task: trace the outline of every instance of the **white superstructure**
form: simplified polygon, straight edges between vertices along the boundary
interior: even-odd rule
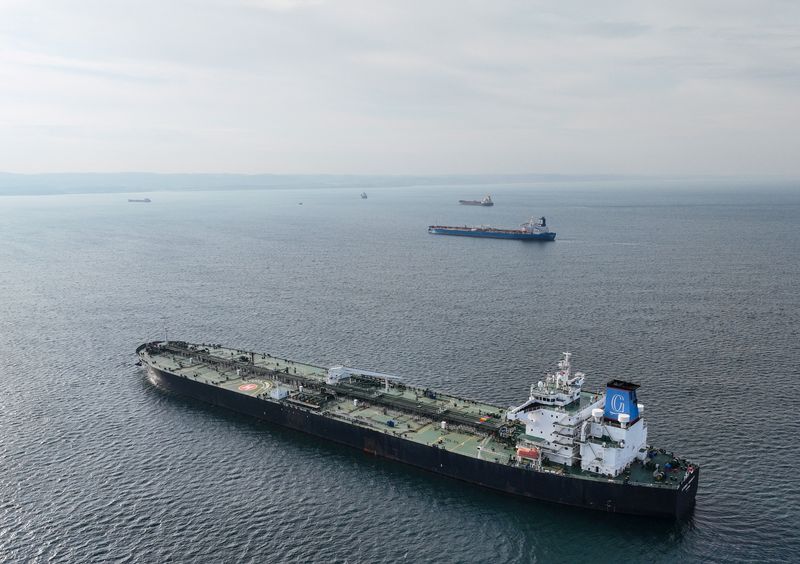
[[[521,230],[528,233],[536,233],[540,234],[547,233],[551,233],[546,223],[546,218],[543,216],[538,218],[531,217],[528,222],[524,223],[520,225]]]
[[[539,450],[540,456],[534,461],[540,464],[542,459],[554,463],[580,467],[586,471],[603,475],[617,476],[635,460],[646,460],[647,425],[640,415],[641,406],[636,403],[636,385],[615,380],[609,383],[605,393],[592,394],[581,390],[586,376],[580,372],[571,373],[571,353],[564,353],[555,373],[547,374],[545,379],[531,386],[529,399],[522,405],[510,408],[506,415],[508,420],[525,424],[525,434],[518,439],[518,452],[528,459],[531,449]]]

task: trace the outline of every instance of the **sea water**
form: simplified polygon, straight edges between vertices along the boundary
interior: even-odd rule
[[[653,186],[645,181],[613,184],[406,187],[369,190],[365,201],[357,188],[5,197],[0,199],[0,554],[3,561],[256,562],[565,562],[796,561],[800,545],[798,418],[800,410],[800,193],[788,187],[686,185],[676,182]],[[702,465],[702,476],[694,516],[681,523],[621,516],[515,499],[256,421],[158,390],[135,363],[135,346],[167,336],[171,339],[218,343],[324,364],[338,363],[397,374],[409,382],[504,405],[523,402],[530,388],[568,350],[591,390],[616,377],[638,383],[652,442]],[[559,235],[552,244],[428,235],[428,224],[514,226],[541,214]],[[479,197],[490,192],[497,205],[491,208],[458,206],[458,199]],[[126,198],[147,196],[153,203],[128,203]]]

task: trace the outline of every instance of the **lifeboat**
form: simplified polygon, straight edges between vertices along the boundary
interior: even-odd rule
[[[536,460],[539,458],[540,454],[539,450],[536,448],[517,448],[517,453],[518,457]]]

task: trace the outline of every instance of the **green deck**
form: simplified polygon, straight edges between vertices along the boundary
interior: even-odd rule
[[[505,423],[503,408],[489,403],[466,399],[436,392],[436,399],[426,397],[423,389],[392,383],[386,392],[383,385],[362,386],[325,384],[327,368],[264,354],[259,354],[211,345],[196,345],[197,349],[189,349],[182,343],[170,343],[170,350],[148,352],[147,364],[201,382],[269,401],[291,401],[295,407],[307,409],[366,428],[392,434],[409,441],[440,448],[465,456],[516,466],[516,448],[497,435],[496,430]],[[683,480],[684,471],[673,472],[665,482],[654,482],[651,470],[636,462],[626,474],[611,478],[583,471],[578,468],[544,464],[541,471],[572,475],[584,479],[622,482],[627,479],[633,483],[674,488]],[[293,398],[279,400],[271,399],[268,393],[277,387],[292,391]],[[524,429],[518,428],[520,438],[535,442],[542,439],[522,434]],[[662,465],[671,459],[665,454],[659,454],[654,461]],[[313,404],[316,395],[328,394],[317,409]],[[590,393],[581,398],[581,404],[593,401]],[[354,405],[352,393],[357,393],[360,400]],[[440,420],[450,417],[444,430]],[[298,395],[301,383],[306,394]]]

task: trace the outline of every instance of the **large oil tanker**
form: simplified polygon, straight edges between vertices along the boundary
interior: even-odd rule
[[[518,496],[610,512],[681,519],[693,509],[700,473],[699,467],[666,451],[649,446],[642,405],[637,400],[637,385],[619,380],[609,381],[604,392],[583,391],[584,374],[572,371],[570,354],[565,352],[555,371],[531,386],[528,398],[518,406],[508,408],[408,385],[396,376],[343,366],[326,367],[222,346],[171,341],[142,343],[136,351],[151,380],[163,388],[232,410],[460,480]]]

